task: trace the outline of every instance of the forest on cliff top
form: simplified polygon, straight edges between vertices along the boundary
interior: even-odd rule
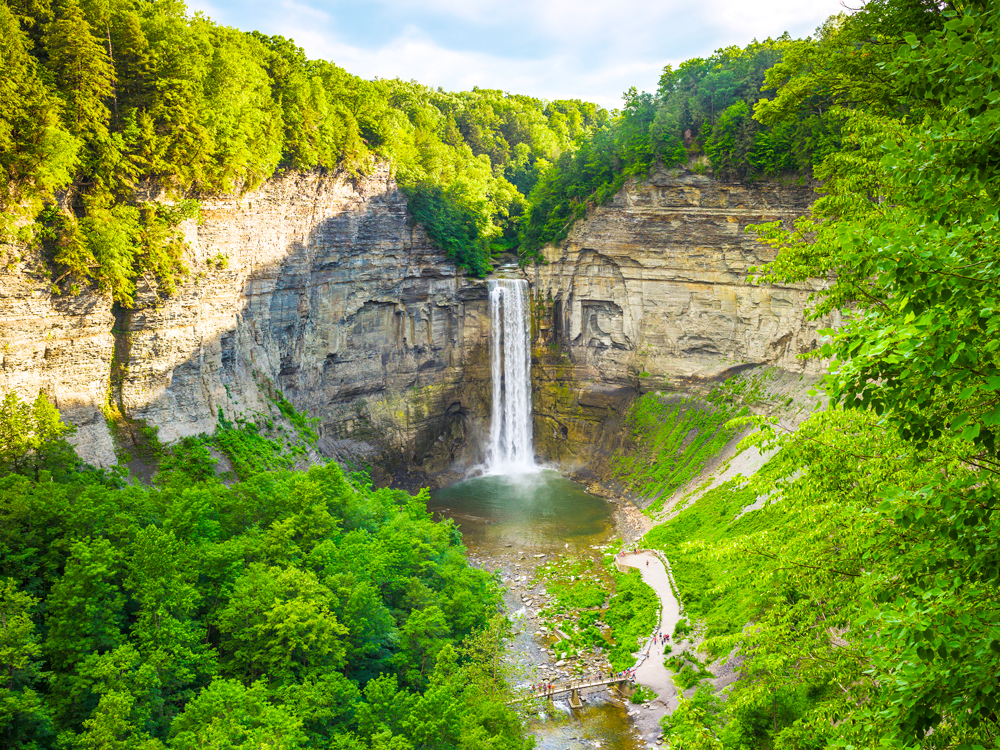
[[[43,0],[3,0],[0,9],[0,199],[6,234],[41,243],[50,262],[56,289],[72,293],[94,284],[125,307],[131,304],[137,283],[153,284],[168,294],[185,272],[184,247],[175,228],[180,220],[197,215],[197,196],[251,190],[281,171],[321,169],[358,176],[390,161],[398,182],[409,198],[411,213],[458,265],[480,276],[488,271],[491,252],[515,246],[518,220],[538,173],[609,117],[601,107],[580,101],[547,101],[490,90],[451,93],[400,80],[364,80],[327,61],[309,60],[291,40],[219,26],[199,14],[189,15],[182,2]],[[146,201],[151,184],[163,199]]]
[[[361,80],[331,62],[308,59],[292,40],[222,27],[199,14],[189,15],[183,3],[130,0],[4,0],[0,5],[0,185],[1,235],[39,244],[50,265],[54,291],[71,294],[95,286],[127,308],[139,283],[168,295],[187,271],[177,223],[197,216],[199,196],[250,190],[281,171],[321,169],[359,176],[388,161],[408,199],[411,214],[458,265],[479,276],[488,272],[492,255],[512,250],[532,258],[544,243],[561,239],[587,207],[610,199],[629,176],[643,175],[653,163],[681,164],[703,154],[720,177],[743,179],[809,172],[812,162],[838,145],[837,121],[809,112],[766,127],[751,118],[767,70],[798,44],[787,37],[723,50],[664,71],[656,94],[628,92],[621,113],[577,100],[545,101],[491,89],[452,93],[401,80]]]
[[[473,241],[450,249],[460,263],[481,272],[493,249],[518,245],[526,255],[561,237],[574,219],[656,164],[702,167],[739,179],[809,173],[822,183],[823,195],[801,221],[756,230],[779,254],[760,278],[785,284],[824,278],[813,314],[842,310],[847,320],[815,354],[833,361],[825,386],[832,406],[792,434],[758,419],[757,443],[780,452],[759,476],[722,486],[649,536],[700,575],[678,581],[714,655],[743,653],[742,676],[722,703],[703,691],[682,702],[666,727],[685,748],[810,748],[814,747],[989,748],[1000,743],[1000,542],[997,526],[1000,410],[1000,270],[996,243],[1000,222],[1000,9],[995,1],[878,0],[831,20],[812,39],[759,42],[666,70],[656,94],[629,93],[621,113],[482,92],[451,95],[396,81],[360,82],[326,63],[306,61],[290,42],[223,29],[172,4],[46,4],[1,4],[0,161],[10,231],[34,234],[50,254],[54,280],[66,290],[96,282],[123,305],[144,273],[166,289],[182,272],[183,251],[171,229],[196,204],[136,201],[141,181],[153,177],[181,198],[257,184],[278,169],[322,167],[363,171],[375,156],[392,160],[415,213],[446,248],[450,237]],[[352,618],[337,594],[337,547],[354,533],[376,537],[420,514],[404,497],[377,493],[328,472],[257,480],[288,482],[291,497],[323,499],[285,509],[253,484],[173,487],[168,471],[154,488],[117,487],[85,472],[66,483],[43,465],[5,476],[4,608],[4,710],[27,712],[6,725],[46,732],[52,746],[112,747],[125,730],[179,746],[220,706],[249,706],[319,743],[294,702],[324,690],[330,726],[370,744],[437,742],[414,717],[450,717],[434,731],[456,732],[462,721],[520,741],[488,713],[489,684],[462,628],[490,627],[476,606],[452,621],[448,601],[480,585],[472,571],[442,583],[431,561],[452,560],[459,547],[423,526],[400,541],[428,538],[414,556],[400,558],[403,584],[378,591],[388,611],[386,664],[417,713],[362,722],[382,687],[354,702],[350,726],[334,708],[351,687],[318,685],[307,648],[273,663],[278,677],[259,689],[248,664],[271,664],[274,621],[241,618],[241,596],[253,597],[255,571],[285,566],[299,582],[267,599],[285,606],[327,607],[313,623],[331,635]],[[445,621],[412,626],[413,642],[396,642],[414,616],[401,590],[430,591]],[[60,608],[90,595],[112,604],[89,615],[84,628],[60,623]],[[156,534],[178,561],[162,578],[146,576],[147,546]],[[303,559],[287,562],[267,540],[285,533],[308,536]],[[428,677],[417,667],[423,636],[449,656]],[[360,690],[358,664],[334,648],[323,656]],[[536,113],[531,137],[504,132],[518,113]],[[468,695],[449,676],[451,668],[479,670]],[[173,580],[184,594],[173,611],[164,604],[162,584]],[[56,658],[73,667],[62,681],[49,666]],[[156,656],[147,670],[132,669],[137,653]],[[435,696],[466,706],[440,713]],[[204,590],[183,578],[196,565]],[[308,537],[314,517],[327,534]]]

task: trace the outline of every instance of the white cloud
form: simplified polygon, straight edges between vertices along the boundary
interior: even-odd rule
[[[787,30],[795,36],[810,34],[828,15],[842,10],[839,0],[693,0],[409,0],[371,0],[349,3],[338,0],[283,0],[279,6],[264,0],[245,0],[239,9],[229,9],[229,16],[239,16],[238,25],[292,38],[312,57],[326,58],[365,78],[375,77],[413,79],[430,86],[460,91],[475,86],[495,88],[547,98],[583,98],[610,107],[620,107],[620,94],[631,86],[653,91],[664,65],[711,54],[717,48],[780,35]],[[191,4],[222,22],[233,22],[203,0]],[[224,10],[235,0],[210,0]]]
[[[558,55],[540,59],[526,60],[510,59],[482,53],[446,49],[434,43],[416,28],[407,29],[399,38],[378,49],[369,49],[342,43],[320,32],[290,28],[278,32],[291,36],[313,56],[329,59],[349,71],[366,78],[392,78],[413,79],[432,87],[441,86],[450,90],[467,90],[477,86],[481,88],[500,88],[519,93],[533,93],[538,90],[551,88],[553,94],[535,94],[555,99],[558,84],[553,79],[557,71],[566,71],[574,61]]]
[[[283,0],[282,7],[287,10],[299,15],[303,15],[325,23],[330,19],[329,13],[315,8],[309,5],[295,2],[292,0]]]

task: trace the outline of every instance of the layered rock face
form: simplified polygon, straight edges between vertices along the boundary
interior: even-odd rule
[[[745,367],[767,364],[802,373],[817,371],[821,364],[796,358],[817,346],[820,325],[804,318],[809,296],[817,287],[748,284],[748,270],[771,260],[774,252],[745,231],[748,225],[803,216],[816,195],[811,188],[774,184],[728,184],[687,172],[659,170],[646,180],[628,184],[612,202],[576,224],[562,246],[546,248],[545,262],[534,269],[536,340],[535,435],[539,455],[567,466],[595,464],[594,452],[620,436],[620,414],[637,393],[648,390],[696,391]]]
[[[79,422],[88,410],[93,433],[79,447],[87,459],[108,464],[110,441],[100,434],[99,408],[108,392],[127,417],[158,427],[161,441],[214,430],[220,414],[229,420],[269,413],[277,389],[297,407],[319,418],[320,447],[331,456],[372,459],[383,467],[407,467],[435,473],[454,462],[472,461],[489,410],[488,305],[484,283],[464,278],[420,230],[408,225],[405,199],[386,170],[358,180],[316,173],[285,175],[246,195],[203,201],[201,221],[186,228],[193,276],[167,299],[159,300],[151,288],[140,289],[134,310],[114,310],[97,297],[55,298],[21,274],[19,287],[4,286],[25,310],[8,324],[21,356],[3,365],[8,387],[29,392],[41,388],[55,397],[61,409],[72,403]]]
[[[66,420],[77,426],[75,441],[83,458],[104,467],[115,463],[115,453],[102,409],[109,394],[109,370],[115,346],[112,330],[115,322],[110,301],[99,295],[55,296],[51,293],[50,273],[38,257],[22,248],[0,246],[0,257],[6,256],[7,266],[0,275],[0,394],[15,392],[25,399],[33,400],[41,390],[58,406]]]
[[[163,442],[214,430],[219,417],[257,419],[276,412],[272,399],[279,390],[298,408],[319,419],[320,447],[328,455],[372,463],[383,470],[378,479],[412,485],[446,469],[478,461],[489,421],[488,300],[485,282],[466,278],[408,222],[405,200],[386,169],[359,180],[316,173],[282,175],[251,193],[202,201],[202,220],[186,226],[191,276],[167,299],[141,281],[134,311],[118,309],[102,295],[53,296],[50,273],[36,255],[11,248],[0,281],[0,391],[14,390],[31,399],[41,389],[79,429],[76,440],[84,459],[104,466],[116,461],[104,409],[156,427]],[[630,184],[610,203],[577,224],[563,246],[546,250],[546,264],[527,269],[533,296],[535,351],[533,371],[534,434],[538,455],[568,468],[597,465],[622,437],[622,416],[635,395],[650,388],[692,392],[738,369],[765,363],[804,373],[808,366],[795,356],[816,346],[818,326],[803,318],[811,288],[749,285],[748,268],[770,260],[770,250],[744,231],[747,225],[803,215],[814,196],[811,188],[776,185],[730,185],[692,174],[660,171],[647,180]]]

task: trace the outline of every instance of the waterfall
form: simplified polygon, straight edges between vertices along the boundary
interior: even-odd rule
[[[486,469],[489,474],[522,473],[535,470],[532,436],[532,415],[530,369],[530,328],[527,281],[520,279],[497,279],[488,281],[490,305],[491,340],[492,410]]]

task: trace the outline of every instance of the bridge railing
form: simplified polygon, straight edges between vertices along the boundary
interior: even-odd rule
[[[553,687],[536,690],[510,701],[511,704],[522,702],[529,699],[551,697],[568,692],[572,693],[580,690],[604,686],[635,685],[634,678],[613,676],[608,678],[597,678],[589,680],[568,682],[560,684],[550,683]]]

